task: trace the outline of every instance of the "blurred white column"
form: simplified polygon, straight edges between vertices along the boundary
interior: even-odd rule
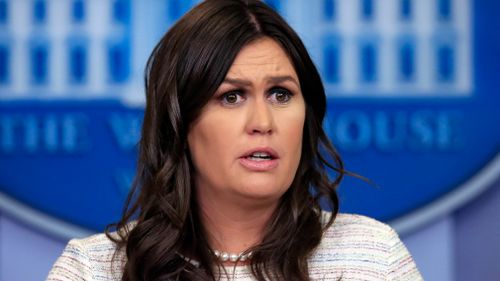
[[[0,211],[0,281],[36,281],[45,280],[48,272],[57,258],[61,253],[67,242],[54,239],[49,236],[39,232],[13,219],[4,213]]]
[[[420,271],[426,281],[450,281],[457,280],[454,278],[455,270],[454,265],[455,261],[454,252],[455,254],[454,243],[455,234],[454,225],[454,217],[450,216],[446,216],[413,233],[401,238],[409,250],[415,260]]]

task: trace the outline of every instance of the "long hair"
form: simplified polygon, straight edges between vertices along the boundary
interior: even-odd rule
[[[259,0],[206,0],[188,12],[165,34],[153,51],[148,61],[145,78],[146,94],[146,106],[139,148],[139,154],[136,179],[129,194],[121,221],[107,227],[106,233],[117,245],[119,251],[125,248],[127,260],[123,270],[122,281],[155,280],[217,280],[221,275],[222,264],[215,258],[207,240],[194,194],[193,169],[187,144],[187,134],[190,126],[224,79],[236,56],[243,46],[259,38],[268,37],[279,43],[290,59],[298,76],[306,107],[301,159],[292,184],[282,197],[265,231],[263,241],[251,249],[253,254],[250,264],[252,273],[257,280],[308,280],[308,258],[320,242],[324,230],[332,224],[338,211],[339,205],[336,189],[345,173],[341,159],[322,129],[322,124],[326,109],[326,97],[320,76],[301,40],[280,15]],[[320,201],[329,206],[332,212],[326,224],[322,218]],[[328,177],[327,170],[334,170],[334,179]],[[111,234],[111,230],[116,230],[118,235]]]

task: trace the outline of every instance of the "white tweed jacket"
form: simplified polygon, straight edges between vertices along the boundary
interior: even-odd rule
[[[339,214],[334,223],[325,233],[320,244],[309,259],[309,272],[312,280],[365,280],[369,281],[382,280],[423,280],[410,254],[399,238],[396,232],[387,225],[373,219],[358,215]],[[55,263],[48,276],[46,281],[121,281],[122,268],[126,260],[125,253],[121,251],[117,253],[116,262],[111,262],[116,249],[115,244],[108,239],[104,234],[98,234],[82,239],[75,239],[71,240]],[[254,279],[247,265],[235,267],[227,267],[230,276],[222,276],[221,280],[233,280],[250,281]]]

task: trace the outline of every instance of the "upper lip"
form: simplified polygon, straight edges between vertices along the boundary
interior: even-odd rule
[[[273,148],[269,147],[256,147],[246,151],[241,157],[242,158],[247,157],[251,155],[256,152],[264,152],[268,154],[274,159],[279,158],[278,155],[278,154]]]

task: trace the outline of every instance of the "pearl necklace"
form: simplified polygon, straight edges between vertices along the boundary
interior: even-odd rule
[[[251,258],[252,254],[252,252],[249,252],[245,254],[241,253],[237,254],[225,252],[224,251],[214,250],[213,252],[216,258],[223,262],[229,261],[234,262],[240,261],[243,262]]]

